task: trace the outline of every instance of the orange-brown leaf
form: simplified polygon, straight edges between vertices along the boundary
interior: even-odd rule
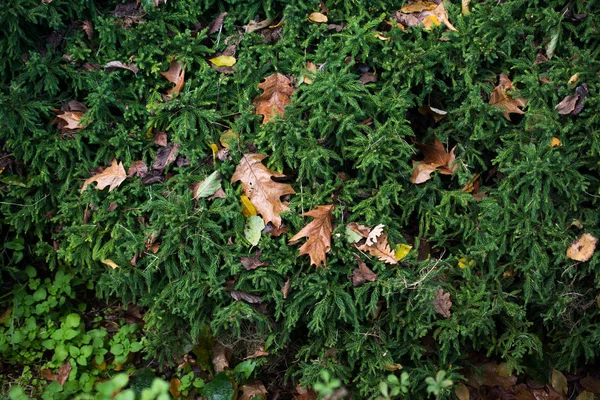
[[[332,224],[333,214],[332,216],[333,205],[320,206],[301,215],[309,216],[315,219],[307,225],[289,240],[289,244],[295,244],[301,237],[308,237],[308,241],[301,246],[299,255],[309,254],[311,261],[311,265],[315,264],[318,269],[322,264],[326,266],[326,253],[330,251],[330,244],[332,228]]]
[[[259,381],[249,384],[241,385],[240,390],[241,388],[242,394],[239,400],[251,400],[258,397],[267,398],[267,391],[263,383]]]
[[[398,262],[395,257],[394,251],[391,249],[387,239],[387,233],[383,232],[377,237],[377,241],[372,245],[363,244],[357,247],[359,250],[368,252],[382,261],[389,264],[397,264]]]
[[[93,182],[97,182],[97,189],[101,190],[108,186],[109,186],[109,192],[117,187],[126,179],[127,175],[122,162],[118,163],[116,159],[113,159],[111,166],[100,173],[86,180],[83,184],[81,191],[82,193],[87,187],[87,186]]]
[[[84,127],[81,123],[81,118],[83,117],[84,113],[80,111],[61,111],[61,114],[58,114],[52,123],[58,123],[58,127],[61,131],[63,133],[74,130],[83,128]]]
[[[275,73],[265,78],[265,80],[258,85],[258,88],[263,89],[263,94],[256,98],[253,103],[256,108],[256,113],[264,116],[263,121],[263,125],[278,115],[284,115],[284,107],[290,103],[290,96],[294,91],[290,80],[284,75],[279,73]]]
[[[436,297],[434,300],[434,306],[435,310],[439,313],[445,318],[449,318],[451,315],[450,310],[452,303],[450,299],[450,293],[445,293],[443,289],[440,289],[435,292]]]
[[[175,85],[173,88],[167,91],[167,98],[171,98],[175,94],[179,94],[182,89],[184,84],[185,70],[185,64],[183,67],[178,61],[171,61],[169,68],[166,72],[161,72],[161,75]]]
[[[598,239],[590,234],[586,233],[581,235],[578,239],[571,244],[566,253],[567,257],[574,260],[583,262],[587,261],[591,258],[594,253],[596,245]]]
[[[503,72],[499,78],[499,84],[494,89],[490,96],[489,104],[505,111],[504,117],[510,121],[509,113],[524,114],[524,111],[518,108],[526,106],[527,100],[523,98],[514,98],[506,92],[513,89],[512,81]]]
[[[378,276],[370,269],[367,266],[357,255],[356,258],[358,263],[358,267],[354,269],[353,273],[350,279],[354,287],[365,284],[367,282],[372,282],[377,280]]]
[[[411,2],[405,5],[401,8],[401,12],[406,13],[418,13],[435,9],[438,5],[435,2],[431,1],[418,0],[418,1]]]
[[[411,183],[419,184],[429,180],[431,173],[437,170],[442,174],[451,175],[456,170],[457,166],[454,162],[455,161],[455,157],[454,153],[455,147],[448,153],[444,148],[443,144],[436,139],[434,140],[434,145],[416,144],[421,150],[425,157],[422,161],[415,163],[411,179]]]
[[[296,194],[291,185],[273,181],[271,177],[285,177],[283,174],[268,169],[260,162],[268,156],[260,154],[246,154],[241,159],[231,179],[231,182],[241,181],[244,192],[263,219],[266,224],[270,222],[277,228],[281,226],[281,218],[279,214],[289,210],[288,206],[281,201],[280,197],[285,195]]]

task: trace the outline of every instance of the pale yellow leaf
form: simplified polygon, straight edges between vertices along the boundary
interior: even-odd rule
[[[237,61],[235,57],[231,56],[223,55],[209,59],[209,61],[213,64],[218,67],[230,67],[236,64]]]

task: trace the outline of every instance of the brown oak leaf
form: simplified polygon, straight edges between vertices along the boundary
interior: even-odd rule
[[[445,318],[449,318],[451,315],[450,310],[452,303],[450,299],[450,293],[445,293],[443,289],[440,289],[435,292],[436,296],[434,300],[434,304],[435,310],[439,313]]]
[[[161,72],[161,75],[175,85],[171,90],[170,88],[167,92],[166,98],[169,99],[175,95],[180,93],[182,89],[184,84],[185,70],[185,65],[182,66],[179,62],[175,61],[171,61],[169,68],[166,72]]]
[[[427,181],[431,178],[431,174],[436,170],[445,175],[450,175],[457,169],[458,165],[454,164],[455,159],[454,148],[448,153],[445,149],[442,143],[435,139],[433,145],[417,144],[421,151],[425,156],[423,160],[415,163],[411,179],[411,183],[419,184]]]
[[[256,114],[260,114],[264,116],[263,121],[263,125],[278,115],[284,115],[284,107],[290,103],[290,96],[294,91],[290,79],[284,75],[279,73],[275,73],[265,78],[265,80],[258,85],[258,88],[263,89],[263,94],[254,99],[253,103],[256,108]]]
[[[584,83],[577,87],[574,95],[569,95],[564,98],[555,108],[560,115],[578,115],[583,109],[583,102],[588,94],[588,87],[586,83]]]
[[[109,186],[109,192],[117,187],[126,179],[127,175],[122,162],[118,163],[116,159],[113,159],[111,166],[107,168],[102,172],[92,177],[87,179],[83,184],[81,191],[82,193],[87,187],[87,186],[93,182],[97,182],[97,189],[101,190],[108,186]]]
[[[367,266],[358,256],[355,256],[357,260],[358,267],[354,269],[353,273],[350,279],[354,287],[360,286],[368,282],[373,282],[377,280],[378,276],[371,270]]]
[[[283,177],[286,175],[268,169],[260,162],[268,156],[260,154],[246,154],[241,159],[231,179],[231,182],[241,181],[244,192],[263,219],[266,224],[270,222],[278,229],[281,225],[281,218],[279,214],[289,210],[288,206],[281,201],[280,197],[296,193],[291,185],[277,182],[271,179],[273,177]]]
[[[514,98],[506,92],[514,88],[512,82],[505,73],[501,73],[499,79],[499,84],[494,89],[490,96],[489,104],[505,111],[504,116],[507,120],[511,121],[509,114],[511,113],[520,114],[524,114],[524,111],[523,111],[517,107],[523,107],[527,104],[527,99],[521,98]]]
[[[137,160],[132,163],[129,167],[127,176],[130,177],[136,175],[139,177],[144,177],[148,171],[148,169],[146,165],[143,161],[139,160]]]
[[[334,205],[328,205],[326,206],[320,206],[301,215],[309,216],[315,219],[308,224],[289,240],[288,244],[295,244],[301,237],[308,237],[308,241],[301,246],[299,255],[309,254],[311,261],[311,265],[315,264],[317,268],[321,267],[321,264],[326,265],[326,253],[330,251],[331,234],[333,229],[332,224],[333,215],[332,212]]]
[[[357,246],[357,250],[366,251],[380,260],[386,263],[391,264],[397,264],[398,262],[395,257],[394,252],[390,247],[387,238],[387,233],[383,231],[377,238],[376,242],[372,245],[368,245],[365,243],[361,245]]]

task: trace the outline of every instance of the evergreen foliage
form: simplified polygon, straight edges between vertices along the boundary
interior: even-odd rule
[[[410,375],[412,399],[425,395],[425,379],[443,369],[457,383],[470,352],[483,351],[529,374],[543,364],[566,370],[595,361],[600,350],[599,254],[580,264],[565,257],[567,247],[581,232],[572,223],[579,220],[585,232],[600,236],[598,213],[600,152],[598,3],[593,1],[474,1],[469,15],[462,16],[458,2],[447,3],[448,16],[459,31],[391,28],[387,42],[373,36],[404,2],[327,0],[330,22],[345,25],[341,33],[307,21],[306,15],[319,9],[319,1],[214,1],[173,0],[156,7],[144,0],[142,22],[127,23],[113,12],[120,1],[5,0],[0,6],[0,218],[5,250],[0,254],[2,290],[27,281],[26,266],[54,271],[66,268],[80,279],[97,280],[98,295],[146,307],[147,356],[170,362],[194,346],[208,326],[216,337],[233,344],[235,358],[248,355],[240,336],[268,346],[270,364],[280,362],[288,377],[308,386],[319,380],[322,368],[352,387],[360,398],[375,397],[390,365],[401,364]],[[258,246],[269,266],[247,271],[238,260],[257,251],[244,238],[239,183],[228,183],[249,142],[254,143],[270,168],[287,174],[296,192],[283,219],[290,232],[278,237],[263,235]],[[149,185],[130,177],[116,190],[79,189],[92,170],[116,158],[127,166],[139,159],[152,166],[158,146],[152,143],[149,130],[164,130],[191,164],[167,166],[168,181]],[[388,265],[371,257],[367,262],[379,280],[355,288],[350,281],[357,251],[346,242],[344,228],[351,221],[371,226],[384,223],[391,243],[413,243],[415,248],[400,265]],[[334,204],[334,231],[326,268],[316,269],[286,241],[308,221],[299,215],[322,204]],[[261,92],[256,86],[274,71],[297,77],[306,75],[307,60],[319,66],[310,85],[300,83],[284,116],[263,125],[251,103]],[[431,143],[434,137],[456,150],[458,169],[452,177],[435,174],[430,182],[415,186],[409,182],[418,143]],[[487,101],[502,72],[510,76],[520,96],[529,100],[524,115],[507,119]],[[83,129],[64,135],[51,122],[60,106],[75,99],[88,106]],[[566,83],[575,72],[590,88],[583,112],[575,117],[558,115],[553,107],[575,89]],[[207,177],[217,168],[227,198],[194,200],[188,186]],[[254,18],[284,20],[280,40],[267,43],[258,32],[243,34],[242,26]],[[206,60],[227,47],[226,36],[240,36],[232,75],[220,73]],[[167,102],[160,97],[172,86],[159,73],[167,70],[172,58],[185,65],[186,79],[182,92]],[[211,146],[227,128],[239,133],[240,145],[231,149],[231,159],[214,163]],[[442,288],[452,296],[452,315],[444,320],[433,308],[434,291]],[[232,298],[226,285],[234,279],[234,289],[261,297],[268,311]],[[460,189],[478,172],[487,196],[480,201]],[[102,65],[131,59],[140,71],[87,69],[85,63]],[[438,124],[416,112],[423,103],[449,112]],[[558,35],[555,53],[546,63],[535,64],[536,56]],[[222,11],[228,11],[221,31],[210,35],[207,25]],[[376,73],[379,81],[362,85],[359,80],[363,63]],[[154,233],[161,245],[155,254],[145,249],[146,239]],[[95,34],[90,40],[81,28],[83,21],[91,21]],[[564,16],[567,10],[588,16],[575,22]],[[280,290],[289,278],[292,284],[286,299]],[[101,260],[111,259],[121,267],[111,270]],[[463,269],[457,265],[462,258],[475,261]],[[550,147],[552,137],[559,137],[562,147]],[[144,254],[133,267],[129,262],[136,254]]]

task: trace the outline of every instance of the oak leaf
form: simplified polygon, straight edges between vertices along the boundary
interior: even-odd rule
[[[279,73],[275,73],[265,78],[265,80],[258,85],[258,88],[263,89],[263,94],[254,99],[253,103],[256,108],[256,113],[264,116],[263,120],[263,124],[267,123],[277,115],[284,115],[284,107],[291,103],[290,96],[294,91],[290,79],[284,75]]]
[[[165,72],[161,72],[161,75],[175,85],[173,88],[168,90],[166,98],[169,99],[173,97],[173,95],[179,94],[183,88],[185,75],[185,65],[182,66],[179,62],[175,61],[170,61],[169,69]]]
[[[375,244],[377,242],[377,238],[383,233],[384,224],[379,224],[372,229],[368,235],[365,243],[367,246],[371,246]]]
[[[430,175],[437,169],[441,174],[450,175],[455,171],[458,166],[453,164],[455,160],[455,156],[454,153],[455,147],[448,153],[444,148],[443,144],[436,139],[433,145],[417,144],[421,151],[425,156],[423,160],[415,163],[411,179],[411,183],[419,184],[427,181],[432,178]]]
[[[511,121],[509,113],[521,114],[525,112],[518,108],[526,106],[527,100],[523,98],[514,98],[510,95],[506,93],[513,88],[512,82],[505,73],[501,73],[499,79],[499,84],[494,89],[490,96],[489,104],[505,111],[504,116],[507,120]]]
[[[358,267],[353,270],[353,273],[350,279],[354,287],[360,286],[368,282],[373,282],[377,280],[378,276],[370,269],[367,266],[358,256],[354,256],[357,258]]]
[[[315,264],[317,268],[321,267],[321,264],[326,265],[326,253],[330,251],[331,234],[333,229],[332,224],[333,214],[332,216],[333,205],[320,206],[301,215],[308,216],[315,218],[290,239],[289,244],[295,244],[301,237],[308,237],[308,241],[301,246],[299,255],[309,254],[311,261],[311,265]]]
[[[440,289],[435,292],[436,297],[434,299],[434,306],[435,310],[445,318],[449,318],[451,315],[450,310],[452,303],[450,299],[450,293],[445,293],[443,289]]]
[[[578,239],[573,242],[567,250],[567,257],[574,260],[583,262],[587,261],[591,258],[594,253],[596,245],[598,239],[589,233],[586,233],[581,235]]]
[[[277,182],[271,179],[273,177],[283,177],[286,175],[268,169],[260,162],[268,156],[260,154],[245,154],[241,159],[231,179],[231,182],[241,181],[244,192],[263,219],[266,224],[270,222],[277,228],[281,226],[281,218],[279,214],[289,210],[289,207],[281,201],[280,197],[296,193],[291,185]]]
[[[116,159],[113,159],[111,166],[107,168],[102,172],[92,177],[87,179],[83,184],[81,191],[82,193],[87,187],[87,186],[93,182],[97,182],[97,189],[101,190],[108,186],[109,186],[109,192],[117,187],[126,179],[127,175],[122,162],[118,163]]]
[[[388,264],[397,264],[398,261],[396,260],[394,252],[391,249],[387,239],[387,233],[383,232],[378,237],[376,242],[372,245],[368,245],[365,243],[357,247],[358,250],[365,251],[376,257],[381,261],[383,261]]]

